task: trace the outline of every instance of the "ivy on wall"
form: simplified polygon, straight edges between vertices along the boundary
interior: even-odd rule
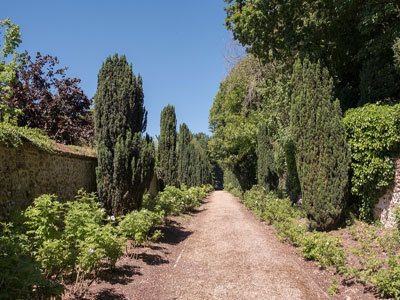
[[[351,184],[351,193],[360,198],[360,218],[366,220],[372,217],[372,207],[384,193],[393,183],[395,169],[393,159],[400,147],[400,104],[392,106],[388,105],[368,104],[362,107],[348,110],[343,120],[346,130],[347,141],[350,147],[352,160],[351,167],[352,171]]]

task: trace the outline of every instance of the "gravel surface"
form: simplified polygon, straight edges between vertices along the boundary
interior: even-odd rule
[[[185,242],[185,246],[181,251],[180,255],[174,265],[173,275],[168,284],[169,288],[167,292],[161,299],[330,299],[328,295],[320,288],[296,262],[297,258],[290,257],[291,253],[282,252],[282,245],[275,237],[271,240],[265,230],[265,226],[254,218],[232,195],[226,192],[214,192],[210,198],[204,212],[190,224],[194,232]]]
[[[258,299],[262,300],[283,299],[293,300],[298,299],[344,299],[349,300],[376,299],[360,285],[341,286],[339,294],[331,298],[326,292],[330,284],[330,273],[317,267],[313,262],[306,261],[297,253],[295,248],[279,241],[272,227],[261,222],[236,198],[227,192],[217,190],[204,200],[203,205],[189,216],[172,218],[167,226],[163,226],[164,238],[146,248],[136,248],[130,251],[130,257],[126,256],[118,262],[116,270],[105,270],[98,281],[93,284],[87,294],[87,299],[119,299],[123,300],[144,299],[189,299],[194,300],[208,299]]]

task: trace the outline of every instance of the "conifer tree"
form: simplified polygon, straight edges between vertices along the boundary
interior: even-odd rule
[[[189,186],[199,186],[207,184],[212,184],[212,169],[210,161],[207,154],[196,139],[192,139],[189,145],[189,154],[190,158],[189,171],[190,177],[189,182]]]
[[[192,139],[192,135],[189,129],[184,122],[180,127],[178,139],[177,153],[178,161],[178,178],[179,184],[184,184],[188,187],[190,184],[190,173],[189,173],[191,161],[190,150],[189,146]]]
[[[274,167],[275,165],[272,146],[268,132],[268,125],[265,123],[259,126],[259,129],[257,141],[257,178],[258,184],[262,186],[269,191],[277,189],[279,179],[278,175]]]
[[[108,57],[98,73],[98,85],[95,97],[95,125],[97,140],[98,167],[96,171],[99,198],[111,213],[119,215],[139,207],[144,192],[150,182],[154,172],[155,154],[153,141],[148,137],[143,138],[142,133],[146,130],[147,113],[144,107],[144,100],[141,75],[137,79],[132,70],[132,65],[128,64],[126,57],[115,54],[113,57]]]
[[[177,124],[174,106],[168,105],[163,110],[161,114],[160,123],[160,135],[158,139],[158,167],[157,167],[159,179],[160,179],[162,188],[167,185],[177,186],[178,179],[177,166],[177,160],[176,147],[177,141],[176,124]]]
[[[344,206],[345,191],[348,179],[349,155],[345,140],[344,128],[341,119],[341,111],[338,100],[333,101],[333,82],[326,68],[321,68],[319,64],[313,64],[308,60],[304,60],[303,64],[299,61],[295,62],[292,80],[292,97],[291,124],[293,139],[296,150],[296,162],[301,188],[303,203],[311,223],[311,227],[320,230],[326,230],[336,226]]]

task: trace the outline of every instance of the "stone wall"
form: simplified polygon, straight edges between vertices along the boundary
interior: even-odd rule
[[[24,208],[28,206],[34,198],[42,194],[47,193],[58,195],[61,201],[65,201],[73,199],[79,189],[83,188],[88,191],[96,191],[96,181],[95,170],[97,163],[97,157],[80,154],[71,147],[60,146],[54,153],[45,152],[28,143],[26,143],[18,147],[7,147],[0,144],[0,220],[9,213],[11,208]]]
[[[394,210],[400,203],[400,158],[395,159],[395,182],[393,186],[387,191],[383,197],[381,197],[378,203],[374,209],[374,216],[380,220],[382,224],[386,227],[395,227],[396,223],[394,217]]]

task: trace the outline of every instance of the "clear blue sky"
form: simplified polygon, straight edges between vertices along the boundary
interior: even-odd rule
[[[226,75],[224,57],[225,47],[230,38],[230,34],[223,25],[225,17],[223,0],[174,0],[170,1],[156,0],[95,1],[90,0],[50,1],[4,1],[0,14],[0,19],[9,18],[21,28],[23,42],[20,49],[26,50],[33,55],[37,51],[59,57],[60,66],[69,66],[68,76],[81,78],[81,86],[88,96],[92,97],[96,91],[98,71],[106,57],[117,53],[126,55],[128,60],[133,63],[134,72],[142,75],[144,83],[145,105],[149,113],[147,132],[152,136],[159,135],[159,119],[162,108],[168,104],[175,105],[178,123],[186,122],[192,132],[208,132],[208,113],[220,82]]]

